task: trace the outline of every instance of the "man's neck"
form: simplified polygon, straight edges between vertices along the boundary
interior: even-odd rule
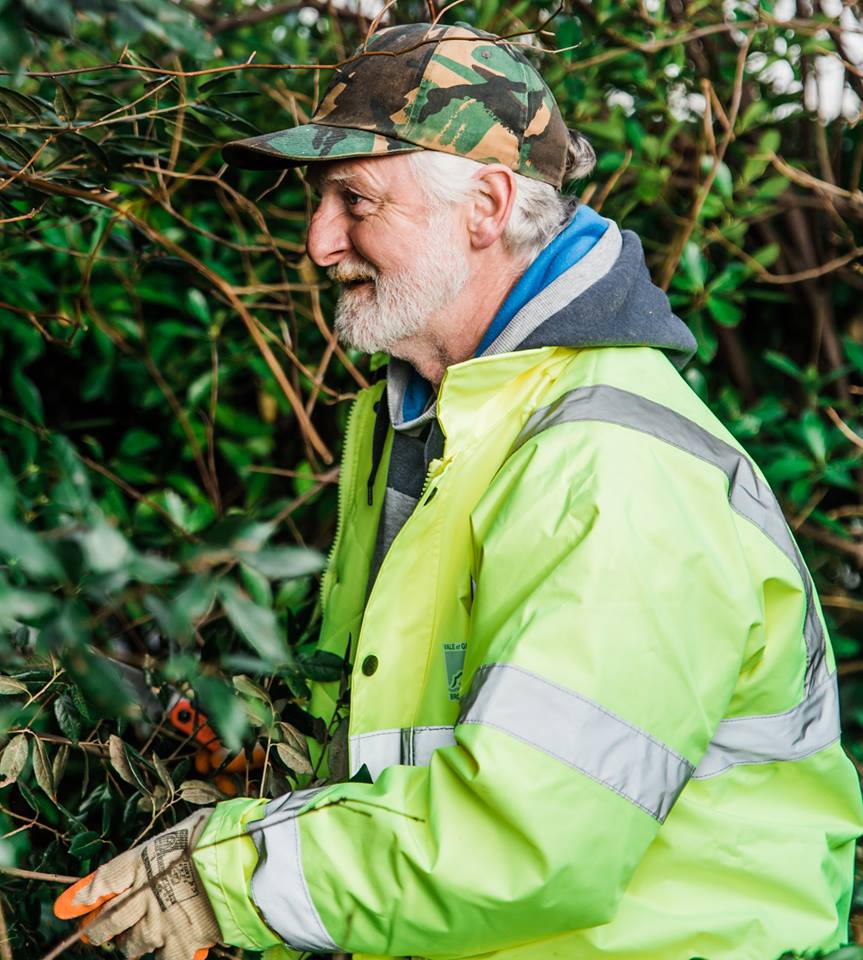
[[[508,295],[524,271],[526,265],[520,265],[509,256],[501,256],[496,263],[484,265],[476,269],[456,299],[443,310],[433,316],[422,334],[398,344],[392,354],[410,363],[417,372],[437,388],[448,367],[473,357],[486,331]]]

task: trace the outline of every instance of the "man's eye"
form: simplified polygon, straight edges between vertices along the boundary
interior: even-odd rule
[[[345,194],[345,199],[348,206],[355,206],[362,202],[365,198],[358,194],[348,190]]]

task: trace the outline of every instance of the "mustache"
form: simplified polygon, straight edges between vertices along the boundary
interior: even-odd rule
[[[369,280],[376,280],[379,272],[370,264],[364,261],[356,260],[344,260],[327,268],[327,275],[331,280],[342,283],[348,283]]]

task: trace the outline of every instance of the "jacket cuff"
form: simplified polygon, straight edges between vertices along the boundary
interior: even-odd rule
[[[250,896],[250,881],[258,859],[258,852],[253,841],[246,831],[249,823],[264,816],[267,799],[239,798],[217,804],[192,854],[192,859],[211,905],[225,943],[251,950],[261,950],[282,943],[281,938],[264,924]]]

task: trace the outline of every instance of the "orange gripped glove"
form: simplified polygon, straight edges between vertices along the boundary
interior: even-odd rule
[[[82,918],[87,942],[99,945],[113,938],[126,958],[136,958],[155,950],[157,960],[205,960],[210,947],[221,941],[221,932],[190,855],[212,812],[212,807],[198,811],[172,828],[121,854],[66,889],[55,902],[54,913],[60,919]]]

